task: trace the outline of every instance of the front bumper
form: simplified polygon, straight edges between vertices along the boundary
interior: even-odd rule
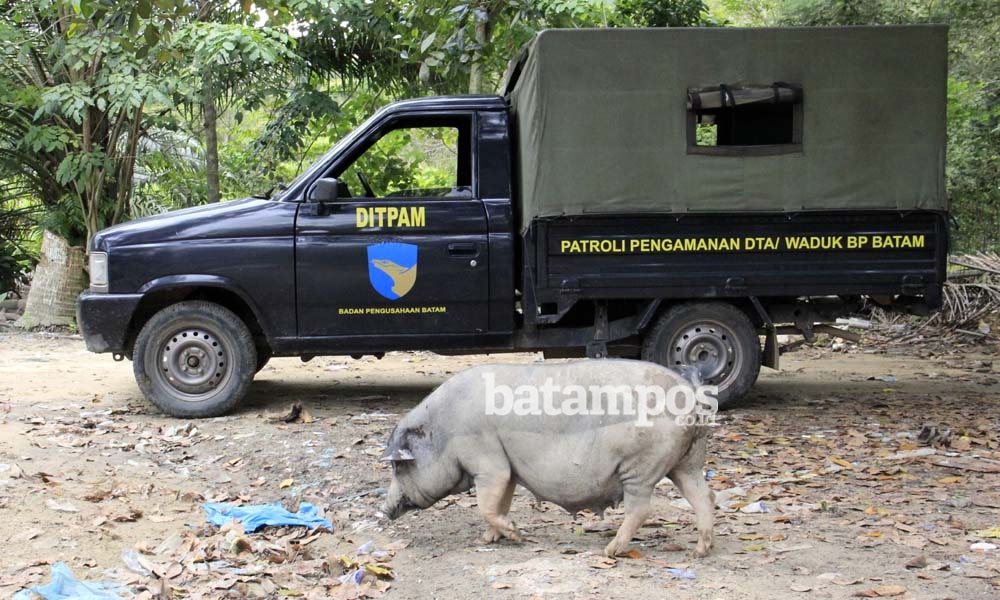
[[[78,298],[76,308],[77,324],[89,351],[99,353],[107,353],[126,354],[125,346],[129,325],[137,307],[142,298],[142,294],[110,294],[85,291]]]

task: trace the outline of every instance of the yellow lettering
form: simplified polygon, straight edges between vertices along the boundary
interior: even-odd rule
[[[384,227],[426,227],[426,216],[425,207],[405,207],[382,206],[378,207],[356,207],[356,228]]]

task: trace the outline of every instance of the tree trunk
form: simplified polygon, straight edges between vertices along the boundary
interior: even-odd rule
[[[487,11],[487,7],[483,6],[482,9],[486,17],[482,19],[476,18],[474,36],[475,42],[477,46],[473,53],[472,60],[470,66],[469,94],[479,94],[483,92],[483,78],[485,66],[484,62],[486,47],[489,41],[489,20],[491,17]]]
[[[40,261],[35,270],[23,315],[16,323],[17,327],[26,328],[54,325],[71,325],[75,319],[75,304],[77,297],[84,289],[86,282],[84,271],[85,252],[82,246],[72,247],[62,238],[46,230],[43,235]]]
[[[206,168],[208,203],[219,203],[220,197],[219,162],[217,128],[217,114],[214,95],[214,88],[211,70],[206,68],[203,77],[203,106],[206,148]]]

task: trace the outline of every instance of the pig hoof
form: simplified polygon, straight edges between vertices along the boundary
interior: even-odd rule
[[[617,540],[614,540],[606,546],[604,553],[606,557],[611,558],[615,558],[616,556],[623,555],[627,552],[628,548],[628,544],[627,543],[623,545],[619,544]]]
[[[498,541],[503,537],[501,533],[494,528],[490,527],[479,537],[479,542],[483,544],[490,544],[494,543]]]
[[[702,558],[708,555],[710,550],[710,547],[699,544],[693,552],[692,554],[694,558]]]

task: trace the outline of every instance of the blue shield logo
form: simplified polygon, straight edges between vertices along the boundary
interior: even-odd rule
[[[417,274],[417,245],[402,243],[383,243],[367,246],[367,252],[370,282],[376,291],[387,299],[396,300],[406,295],[414,286]]]

